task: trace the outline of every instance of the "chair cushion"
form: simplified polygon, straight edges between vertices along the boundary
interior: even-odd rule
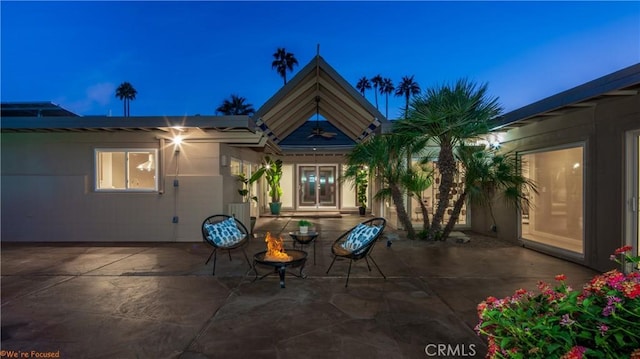
[[[370,226],[362,224],[358,224],[351,232],[348,236],[346,241],[342,245],[343,248],[350,251],[355,254],[359,254],[363,252],[366,248],[380,231],[382,227],[376,226]]]
[[[241,241],[246,236],[238,229],[234,217],[229,218],[216,224],[205,224],[205,228],[209,234],[207,239],[219,247],[229,247],[234,245]]]

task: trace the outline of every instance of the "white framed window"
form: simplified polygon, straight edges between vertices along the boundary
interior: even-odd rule
[[[126,149],[104,148],[102,149],[95,149],[95,191],[102,191],[153,192],[158,191],[158,169],[157,162],[158,154],[156,149]]]

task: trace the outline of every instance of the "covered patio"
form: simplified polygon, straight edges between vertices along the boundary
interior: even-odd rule
[[[58,352],[61,358],[412,358],[437,357],[437,345],[449,345],[470,357],[484,357],[486,346],[472,329],[477,323],[476,304],[490,295],[501,297],[512,294],[518,287],[534,290],[538,280],[552,282],[556,274],[565,273],[569,285],[580,286],[595,274],[593,270],[499,240],[472,234],[470,244],[450,244],[408,240],[390,227],[371,253],[388,279],[383,279],[375,269],[370,273],[364,261],[354,263],[348,288],[344,287],[348,262],[336,262],[329,275],[325,274],[331,259],[329,245],[344,231],[362,221],[363,217],[346,215],[341,218],[312,218],[320,234],[317,245],[317,264],[309,261],[305,268],[306,280],[287,275],[286,288],[281,289],[276,275],[252,282],[254,277],[240,252],[232,252],[232,262],[225,253],[219,256],[215,276],[211,276],[211,264],[204,263],[212,248],[195,237],[191,243],[2,243],[2,351]],[[285,235],[285,247],[292,248],[287,233],[297,229],[297,217],[261,217],[256,224],[255,235],[246,249],[248,256],[265,249],[264,236],[268,232]],[[258,267],[261,275],[270,269]]]

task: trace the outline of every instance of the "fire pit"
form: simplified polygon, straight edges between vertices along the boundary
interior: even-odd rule
[[[267,276],[274,273],[278,273],[280,278],[280,284],[281,288],[285,288],[285,275],[287,267],[293,268],[300,267],[300,274],[290,273],[293,275],[300,278],[307,278],[303,271],[306,261],[307,253],[301,250],[291,250],[285,251],[282,238],[272,236],[268,231],[265,240],[267,244],[267,250],[256,253],[253,260],[253,267],[255,274],[254,282],[258,279],[262,279]],[[266,274],[258,278],[258,273],[255,265],[258,264],[274,267],[274,271]]]

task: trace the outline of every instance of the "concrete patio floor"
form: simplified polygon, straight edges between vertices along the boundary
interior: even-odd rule
[[[571,285],[580,286],[596,273],[591,270],[531,250],[509,245],[487,248],[443,245],[403,239],[401,233],[387,228],[386,233],[400,235],[389,248],[383,238],[371,253],[388,279],[383,279],[374,267],[370,273],[364,261],[354,263],[348,288],[344,288],[348,261],[336,261],[329,275],[325,274],[331,259],[329,245],[343,232],[363,219],[357,215],[340,218],[312,219],[320,233],[317,245],[317,263],[313,265],[313,250],[308,246],[309,259],[305,268],[306,279],[286,275],[286,288],[281,289],[277,274],[252,282],[254,276],[240,251],[234,251],[230,262],[227,254],[219,255],[215,276],[211,275],[212,263],[204,264],[212,249],[195,237],[193,243],[21,244],[3,243],[1,257],[1,355],[7,356],[9,351],[31,353],[56,352],[62,358],[438,358],[435,348],[439,344],[458,346],[459,355],[450,357],[484,357],[486,346],[472,329],[477,324],[476,305],[488,296],[504,297],[519,288],[535,289],[538,280],[552,281],[556,274],[564,273]],[[246,248],[248,256],[265,249],[263,239],[266,231],[285,234],[297,228],[296,218],[260,218],[255,229],[257,236]],[[269,273],[270,268],[258,267],[259,274]],[[482,236],[473,236],[472,241],[484,240]]]

